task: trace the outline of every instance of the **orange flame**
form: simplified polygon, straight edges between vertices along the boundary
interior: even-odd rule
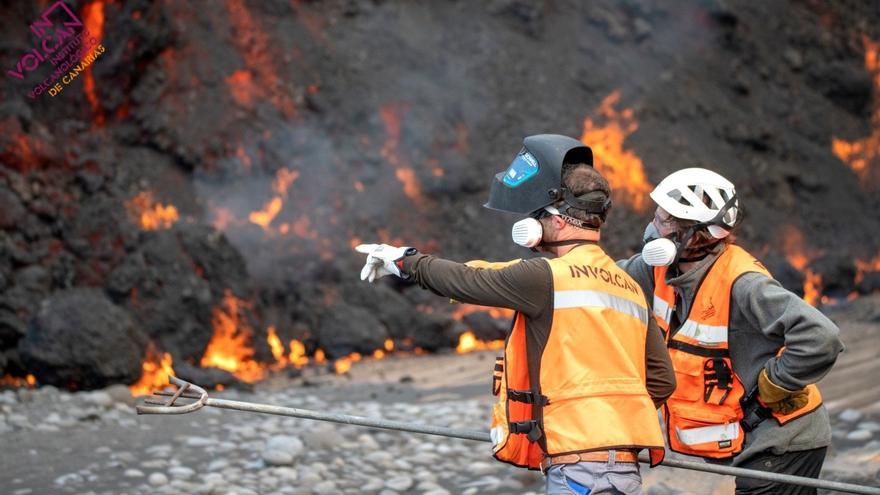
[[[254,74],[257,83],[243,85],[255,90],[255,95],[259,98],[264,91],[268,94],[268,100],[286,117],[294,117],[296,109],[293,101],[286,90],[285,83],[278,75],[275,69],[276,59],[273,55],[272,45],[264,30],[257,23],[243,0],[227,0],[226,6],[233,28],[232,39],[241,53],[249,72]],[[237,101],[242,95],[237,93],[241,90],[243,76],[237,76],[230,86],[233,98]],[[242,101],[250,102],[249,98]]]
[[[620,102],[620,90],[615,90],[603,99],[600,105],[593,113],[606,121],[604,126],[597,125],[590,117],[585,118],[583,125],[584,129],[580,140],[592,148],[597,169],[605,176],[616,196],[629,204],[637,211],[645,211],[648,194],[653,188],[647,179],[641,159],[633,152],[624,148],[624,140],[639,128],[632,109],[624,109],[618,112],[614,107]]]
[[[300,175],[298,171],[285,168],[280,168],[276,173],[276,178],[273,184],[273,188],[278,195],[286,195],[288,188]]]
[[[283,200],[279,197],[274,197],[259,211],[251,212],[249,215],[249,220],[253,223],[261,226],[265,230],[269,230],[269,225],[281,210],[283,205]]]
[[[163,353],[160,358],[152,343],[148,346],[146,358],[142,365],[142,375],[138,382],[128,387],[133,396],[149,395],[155,390],[164,388],[169,382],[169,376],[173,376],[172,358],[169,353]]]
[[[306,350],[304,344],[294,339],[290,343],[290,351],[288,361],[298,368],[308,364],[309,359],[306,355]]]
[[[803,299],[808,303],[814,306],[822,300],[821,292],[822,286],[822,282],[821,275],[815,273],[808,266],[811,260],[822,254],[821,251],[808,249],[805,244],[803,235],[800,230],[791,225],[787,225],[783,230],[783,251],[789,263],[795,268],[803,272],[805,277],[803,289],[804,294]]]
[[[460,335],[458,344],[456,348],[456,352],[461,353],[473,352],[479,350],[496,349],[500,349],[504,348],[505,340],[500,340],[486,341],[478,340],[473,332],[469,330]],[[477,312],[484,312],[496,319],[512,318],[514,312],[510,309],[502,308],[487,307],[469,304],[460,304],[458,308],[451,313],[451,318],[461,321],[465,315]]]
[[[258,89],[253,82],[250,71],[246,70],[237,70],[224,79],[234,100],[240,105],[246,108],[252,108],[254,95],[258,93]]]
[[[144,191],[127,201],[125,205],[127,210],[132,217],[136,218],[143,230],[169,229],[179,218],[178,212],[175,206],[171,205],[166,206],[153,200],[152,193]]]
[[[94,38],[100,43],[103,35],[104,15],[104,1],[97,0],[84,6],[83,11],[83,18],[85,27]],[[90,65],[84,70],[84,89],[88,100],[95,116],[95,125],[99,127],[104,124],[104,116],[100,109],[98,99],[95,90],[95,83],[92,71],[92,66]]]
[[[261,226],[264,230],[269,231],[269,226],[284,206],[282,196],[285,196],[289,187],[299,176],[299,172],[295,170],[290,170],[286,168],[281,168],[276,172],[276,176],[273,182],[273,189],[278,195],[273,197],[270,201],[265,204],[262,210],[256,211],[249,214],[249,220],[253,223]],[[303,215],[300,220],[305,220],[305,226],[294,224],[294,231],[302,237],[306,237],[317,238],[317,233],[309,233],[305,234],[301,233],[308,230],[308,219]],[[279,226],[278,230],[281,234],[285,234],[290,230],[290,225],[285,223]]]
[[[288,363],[285,355],[285,350],[283,344],[277,335],[274,326],[269,326],[267,334],[267,341],[277,364],[283,367]]]
[[[504,348],[505,340],[484,341],[478,340],[471,331],[466,331],[460,335],[458,344],[456,348],[456,352],[461,353],[473,352],[473,351],[493,349],[500,349]]]
[[[380,151],[380,155],[396,168],[395,175],[403,186],[405,195],[417,204],[422,204],[423,200],[420,184],[414,170],[400,154],[398,150],[400,139],[402,114],[405,109],[393,104],[380,107],[380,117],[385,127],[387,137]]]
[[[870,260],[855,260],[855,264],[857,269],[857,273],[855,279],[855,283],[858,284],[862,282],[866,273],[875,271],[880,272],[880,253],[876,257]]]
[[[878,176],[872,176],[872,168],[875,172],[880,161],[880,43],[874,42],[864,35],[863,42],[865,52],[864,63],[866,70],[872,74],[874,81],[874,97],[875,104],[871,119],[873,129],[870,135],[860,140],[849,141],[833,137],[832,142],[832,152],[844,163],[855,172],[861,182],[873,186],[878,185]]]
[[[200,365],[204,367],[215,367],[228,371],[241,380],[250,383],[254,382],[264,377],[267,368],[253,359],[254,350],[251,346],[252,331],[246,323],[239,320],[239,307],[248,305],[236,297],[227,288],[222,306],[213,308],[213,321],[214,333],[201,360]]]
[[[0,377],[0,387],[17,388],[33,388],[36,384],[36,379],[33,374],[29,374],[24,378],[18,377],[7,374]]]

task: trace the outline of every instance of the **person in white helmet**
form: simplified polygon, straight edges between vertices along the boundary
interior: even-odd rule
[[[674,451],[716,462],[754,469],[818,478],[831,437],[829,418],[815,383],[826,375],[843,349],[838,328],[826,316],[780,285],[760,262],[733,242],[732,231],[744,218],[734,185],[719,174],[703,168],[687,168],[668,175],[650,194],[657,205],[653,221],[646,226],[643,252],[618,263],[644,288],[657,323],[663,331],[676,373],[677,388],[663,408],[668,446]],[[736,494],[816,494],[816,489],[737,477]]]

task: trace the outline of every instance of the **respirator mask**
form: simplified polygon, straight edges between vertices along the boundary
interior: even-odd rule
[[[678,262],[682,252],[692,238],[701,228],[706,227],[711,236],[717,239],[721,239],[727,236],[741,221],[743,216],[740,208],[737,209],[736,219],[732,225],[727,225],[723,219],[731,208],[736,204],[737,196],[733,195],[724,205],[712,219],[689,226],[683,233],[675,232],[663,238],[653,221],[647,225],[643,236],[644,246],[642,250],[642,258],[648,266],[669,266]]]
[[[598,239],[572,239],[560,241],[543,241],[543,226],[539,220],[552,215],[558,215],[566,222],[577,227],[590,230],[597,230],[582,221],[562,212],[560,208],[567,212],[569,207],[577,207],[591,213],[599,213],[604,215],[611,206],[611,200],[603,192],[592,192],[580,198],[574,197],[567,189],[555,190],[550,191],[552,195],[564,199],[556,206],[547,206],[534,213],[529,217],[514,223],[511,230],[511,236],[514,243],[538,252],[537,247],[542,245],[546,247],[579,244],[596,241]]]

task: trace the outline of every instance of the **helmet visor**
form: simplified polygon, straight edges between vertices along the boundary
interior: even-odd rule
[[[514,159],[505,172],[502,181],[506,185],[510,187],[516,187],[527,181],[531,178],[536,175],[539,170],[538,162],[532,154],[523,149]]]

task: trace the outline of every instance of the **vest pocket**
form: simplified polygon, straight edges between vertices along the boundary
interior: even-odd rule
[[[703,410],[692,410],[688,408],[676,408],[675,412],[670,410],[670,445],[675,451],[709,457],[726,457],[738,453],[741,449],[744,438],[744,433],[739,423],[735,418],[731,418],[727,415]]]

